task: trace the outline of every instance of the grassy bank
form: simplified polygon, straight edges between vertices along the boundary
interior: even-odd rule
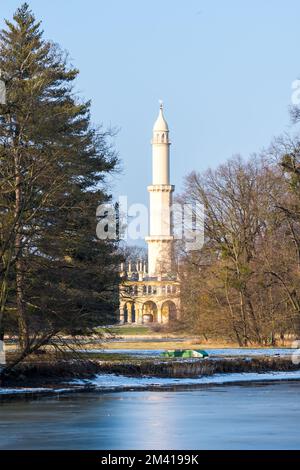
[[[181,328],[172,329],[169,325],[159,325],[155,324],[145,325],[139,325],[134,324],[130,325],[118,325],[104,329],[99,329],[104,336],[109,341],[105,341],[105,348],[110,349],[118,348],[118,342],[111,341],[112,338],[122,340],[122,348],[127,349],[145,349],[145,341],[148,349],[189,348],[240,348],[239,344],[233,341],[227,340],[222,337],[218,337],[206,339],[201,335],[197,335],[192,331],[188,331]],[[287,337],[283,340],[276,338],[276,346],[271,345],[268,347],[290,347],[295,338],[291,337]],[[248,348],[261,348],[261,345],[252,343]]]

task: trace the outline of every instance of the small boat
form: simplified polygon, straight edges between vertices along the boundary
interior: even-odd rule
[[[178,350],[169,350],[162,352],[162,356],[172,358],[204,358],[208,357],[208,353],[206,351],[202,350],[193,350],[185,349],[181,350],[177,349]]]

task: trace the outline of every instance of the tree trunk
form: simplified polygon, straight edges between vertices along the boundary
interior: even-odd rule
[[[22,186],[20,157],[16,151],[15,158],[15,218],[16,222],[15,227],[15,253],[16,261],[15,265],[16,275],[16,299],[19,334],[19,343],[22,350],[26,350],[29,345],[29,335],[26,314],[26,308],[24,300],[24,269],[22,255],[23,257],[22,234]]]
[[[244,346],[248,346],[248,338],[247,327],[247,323],[245,311],[244,298],[244,297],[241,291],[240,294],[240,308],[242,320],[243,328],[243,344]]]
[[[231,323],[236,339],[240,347],[243,346],[243,343],[240,337],[240,335],[236,326],[235,318],[233,309],[230,301],[228,287],[227,281],[227,277],[226,276],[225,286],[225,290],[226,298],[229,309],[231,321]]]

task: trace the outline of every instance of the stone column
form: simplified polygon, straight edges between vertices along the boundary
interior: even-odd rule
[[[163,314],[163,311],[162,314],[162,323],[168,323],[169,321],[169,310]]]
[[[161,305],[157,305],[157,321],[158,323],[162,323],[162,314]]]
[[[119,314],[120,314],[119,318],[120,322],[120,324],[124,324],[125,319],[124,310],[124,303],[120,303]]]
[[[176,319],[179,320],[180,318],[180,298],[178,298],[179,299],[176,299],[175,303],[174,301],[176,308]]]
[[[137,304],[136,307],[136,314],[137,318],[136,319],[136,323],[141,324],[143,323],[143,305],[141,304]]]
[[[127,323],[132,323],[132,309],[133,305],[132,303],[128,303],[127,306]]]

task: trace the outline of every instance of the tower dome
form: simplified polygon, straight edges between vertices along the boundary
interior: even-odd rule
[[[168,125],[164,117],[163,110],[163,105],[164,104],[160,103],[160,108],[158,117],[155,123],[153,128],[153,132],[168,132],[169,130]]]

